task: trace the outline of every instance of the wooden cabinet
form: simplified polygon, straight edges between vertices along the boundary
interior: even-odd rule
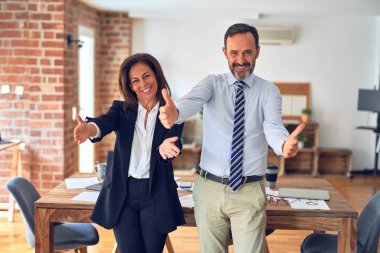
[[[348,177],[351,177],[352,163],[352,150],[345,148],[318,148],[319,158],[319,163],[318,168],[320,174],[331,174],[338,175],[336,174],[345,175]]]
[[[268,164],[275,164],[279,169],[279,177],[289,172],[304,173],[309,173],[313,176],[316,176],[320,174],[345,175],[349,178],[351,176],[352,162],[352,151],[347,148],[318,148],[319,144],[319,126],[317,122],[307,123],[304,132],[306,136],[307,140],[304,147],[300,149],[295,157],[287,159],[284,159],[281,155],[280,157],[275,154],[272,149],[269,149],[268,156]],[[288,124],[286,127],[290,133],[294,130],[297,125],[292,125]]]
[[[278,166],[279,170],[279,176],[283,175],[287,172],[305,172],[309,173],[313,176],[316,176],[318,173],[318,155],[319,133],[319,124],[315,122],[311,122],[306,124],[306,126],[303,132],[306,137],[306,141],[303,148],[299,149],[297,155],[292,158],[286,159],[282,156],[277,156],[270,148],[268,154],[268,164],[273,164]],[[284,124],[290,133],[294,131],[298,124]]]
[[[201,152],[201,147],[198,143],[194,145],[184,145],[181,152],[182,152],[178,157],[173,160],[173,169],[176,170],[191,170],[194,168],[198,170],[199,169],[199,165]]]

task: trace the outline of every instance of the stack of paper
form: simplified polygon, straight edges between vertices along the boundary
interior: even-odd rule
[[[182,196],[178,199],[180,199],[181,206],[184,207],[193,208],[194,206],[194,204],[192,194],[188,195]]]
[[[82,201],[91,202],[95,203],[99,195],[99,192],[90,191],[92,192],[90,192],[86,191],[77,195],[70,200],[78,201]]]
[[[274,197],[278,197],[278,191],[273,190],[268,187],[265,187],[266,190],[266,194],[271,196]]]
[[[67,190],[68,189],[83,189],[87,186],[98,183],[98,181],[97,177],[91,177],[87,178],[66,178],[65,181]]]

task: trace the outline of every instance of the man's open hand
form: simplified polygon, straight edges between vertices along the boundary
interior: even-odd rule
[[[297,154],[298,148],[298,142],[297,138],[300,133],[304,130],[306,124],[302,123],[299,125],[298,125],[296,129],[290,134],[288,138],[283,145],[283,149],[282,150],[284,158],[289,158],[293,157]]]

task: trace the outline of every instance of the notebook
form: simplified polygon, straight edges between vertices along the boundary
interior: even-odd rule
[[[278,196],[284,198],[297,198],[306,199],[325,200],[329,200],[329,192],[326,190],[317,190],[307,189],[287,188],[279,188]]]
[[[100,191],[103,185],[103,181],[100,182],[92,185],[90,185],[85,187],[85,189],[97,191]]]
[[[107,159],[106,170],[106,178],[108,174],[112,165],[114,152],[112,151],[108,151]],[[103,181],[100,182],[92,185],[90,185],[85,187],[85,189],[91,190],[100,191],[103,185]]]
[[[12,143],[12,141],[2,140],[0,140],[0,144],[8,144]]]

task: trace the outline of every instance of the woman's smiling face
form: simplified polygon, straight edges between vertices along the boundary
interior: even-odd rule
[[[158,87],[156,78],[155,74],[149,66],[143,63],[139,62],[130,68],[129,75],[130,82],[132,90],[136,93],[138,101],[144,106],[150,104],[156,104],[158,99],[157,94]]]

